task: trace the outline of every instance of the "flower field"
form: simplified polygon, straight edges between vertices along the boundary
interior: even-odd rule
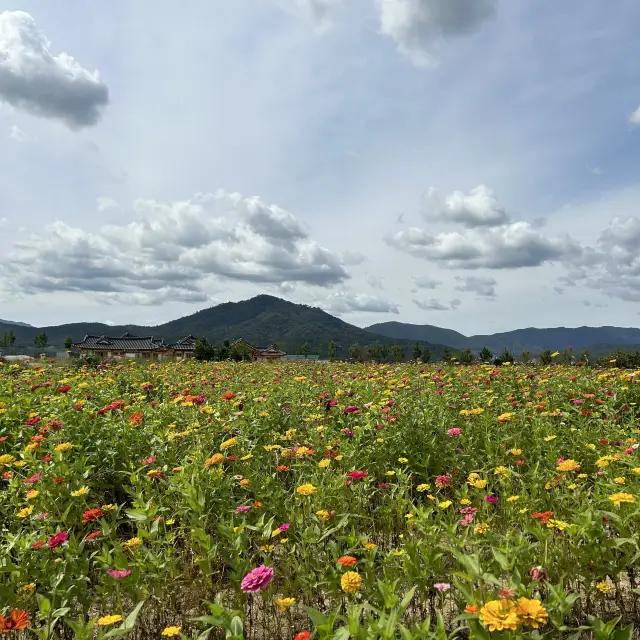
[[[41,638],[139,637],[244,638],[272,640],[409,638],[632,638],[632,622],[639,619],[637,561],[640,556],[640,468],[638,407],[640,372],[563,367],[374,365],[335,363],[178,363],[154,365],[108,363],[90,371],[48,364],[33,369],[0,364],[0,630],[10,636],[37,635]]]

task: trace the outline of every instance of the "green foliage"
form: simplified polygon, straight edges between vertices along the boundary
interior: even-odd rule
[[[546,366],[552,363],[553,360],[552,353],[549,349],[544,349],[546,350],[541,351],[538,357],[538,361],[543,365]]]
[[[488,348],[487,347],[483,347],[479,354],[480,360],[483,362],[490,362],[493,356],[493,355],[492,351]]]
[[[194,356],[196,360],[201,361],[210,361],[215,360],[217,355],[215,347],[209,343],[205,336],[196,340],[196,344],[194,352]]]
[[[392,352],[393,358],[395,362],[402,362],[405,357],[405,349],[403,345],[393,345]]]
[[[43,331],[35,336],[33,340],[34,344],[36,348],[42,349],[46,348],[49,344],[49,340],[47,334]]]

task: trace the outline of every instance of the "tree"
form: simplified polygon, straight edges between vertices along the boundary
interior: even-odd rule
[[[463,364],[471,364],[473,361],[473,355],[470,349],[467,348],[467,349],[459,353],[457,358],[460,363]]]
[[[486,347],[482,347],[484,348],[480,351],[479,356],[482,362],[490,362],[493,356],[493,355],[492,351],[488,348]]]
[[[413,360],[419,360],[421,357],[422,353],[422,349],[419,343],[416,342],[413,348],[412,355]]]
[[[382,361],[386,361],[389,355],[389,346],[386,344],[381,344],[379,348],[380,360]]]
[[[34,338],[34,344],[36,348],[43,349],[47,347],[49,343],[47,334],[43,331],[41,334],[37,334]]]
[[[67,350],[71,349],[71,347],[73,343],[72,338],[69,336],[67,336],[64,343],[65,349]]]
[[[9,347],[13,346],[16,340],[16,336],[11,329],[9,332],[5,332],[0,339],[0,346]]]
[[[392,346],[392,352],[393,358],[395,362],[403,362],[405,355],[405,349],[403,345],[397,345]]]
[[[551,364],[552,360],[553,360],[552,353],[549,349],[544,349],[546,350],[541,351],[539,355],[539,360],[541,364],[546,366],[547,365]]]
[[[333,340],[329,343],[328,352],[328,356],[330,360],[335,360],[336,356],[337,346],[336,348],[336,344]]]
[[[503,364],[508,362],[513,364],[514,360],[514,355],[505,347],[502,352],[493,362],[498,365]]]
[[[194,354],[195,359],[199,361],[208,361],[215,360],[216,356],[216,350],[214,346],[210,344],[206,338],[203,337],[197,340],[196,339],[196,344]]]
[[[443,354],[442,356],[444,361],[450,361],[451,359],[451,350],[447,347],[446,346],[443,350]]]
[[[304,342],[301,347],[300,351],[301,355],[304,355],[306,359],[308,357],[310,348],[308,342]]]
[[[349,357],[354,360],[358,360],[360,358],[361,352],[361,348],[359,344],[358,343],[354,343],[350,345],[349,350]]]
[[[531,354],[530,352],[526,350],[522,352],[521,357],[523,364],[528,365],[531,361]]]
[[[426,345],[425,345],[422,352],[422,358],[421,358],[424,363],[429,363],[431,359],[431,352],[428,346]]]
[[[382,352],[382,347],[381,342],[377,341],[373,345],[368,346],[368,352],[369,358],[377,362],[381,360]]]

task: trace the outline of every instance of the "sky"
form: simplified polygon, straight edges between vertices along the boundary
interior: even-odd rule
[[[322,308],[359,327],[390,320],[447,327],[471,335],[535,326],[640,326],[640,41],[636,34],[640,13],[638,0],[564,0],[214,0],[51,3],[47,0],[0,0],[0,318],[43,326],[81,321],[154,325],[218,304],[264,293]]]

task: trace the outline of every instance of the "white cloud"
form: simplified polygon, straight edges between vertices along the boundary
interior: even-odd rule
[[[102,213],[111,209],[117,208],[119,206],[117,201],[112,198],[103,196],[99,196],[96,200],[96,206],[99,213]]]
[[[0,100],[14,107],[40,117],[62,120],[67,126],[73,129],[97,124],[102,110],[109,102],[108,88],[101,80],[97,71],[91,72],[85,69],[72,57],[64,52],[54,57],[50,51],[50,43],[36,25],[31,15],[22,11],[2,11],[0,15]]]
[[[636,125],[640,125],[640,105],[637,110],[632,113],[630,117],[630,121],[631,123]]]
[[[98,232],[90,232],[59,221],[15,244],[0,266],[5,288],[27,294],[54,291],[91,292],[103,301],[117,301],[128,304],[158,304],[163,301],[206,302],[213,286],[212,279],[225,278],[231,280],[268,284],[301,282],[322,287],[342,282],[349,277],[338,257],[314,242],[294,216],[276,206],[268,206],[257,197],[245,198],[239,194],[220,191],[214,194],[198,194],[190,200],[167,203],[137,201],[134,207],[136,218],[127,225],[104,225]]]
[[[356,294],[345,291],[340,291],[330,294],[323,300],[317,302],[316,304],[327,311],[339,315],[360,312],[387,313],[399,314],[398,305],[393,303],[386,299],[366,294]]]
[[[386,238],[387,244],[401,251],[439,264],[447,269],[513,269],[539,266],[547,262],[560,261],[575,261],[583,255],[583,248],[570,237],[548,237],[537,231],[540,225],[522,221],[511,222],[506,210],[501,206],[492,190],[483,185],[472,190],[468,196],[456,191],[441,201],[431,189],[427,197],[430,206],[424,213],[427,218],[456,223],[468,227],[463,232],[452,231],[433,234],[422,228],[413,227],[393,233]]]
[[[21,129],[16,125],[11,125],[10,131],[9,138],[19,143],[24,142],[28,139],[28,135]]]
[[[414,276],[413,280],[417,288],[432,290],[436,288],[443,283],[428,276]]]
[[[426,311],[442,311],[455,310],[462,302],[458,299],[454,299],[447,304],[435,298],[430,298],[425,300],[413,299],[412,302],[419,308]]]
[[[496,0],[377,0],[379,6],[381,30],[383,34],[392,38],[396,42],[400,52],[410,58],[416,66],[429,66],[435,63],[435,53],[443,41],[449,38],[467,35],[475,30],[485,21],[496,14]]]
[[[509,222],[510,218],[506,211],[499,202],[494,192],[483,184],[472,189],[468,195],[460,191],[456,191],[441,199],[436,189],[429,189],[423,214],[429,220],[458,223],[470,228],[499,226]]]
[[[415,228],[398,232],[388,237],[387,241],[390,246],[418,257],[435,262],[448,269],[511,269],[540,266],[546,262],[569,260],[581,254],[582,250],[577,242],[569,238],[546,237],[538,232],[528,222],[515,222],[510,224],[484,230],[472,230],[464,232],[446,232],[432,236],[423,229]]]
[[[9,226],[9,220],[5,217],[0,217],[0,226]]]
[[[322,25],[328,25],[332,16],[336,9],[344,3],[344,0],[296,0],[297,5],[303,9],[313,20]]]
[[[456,291],[467,292],[471,292],[475,293],[480,297],[494,299],[496,294],[495,287],[497,283],[495,278],[475,276],[466,276],[464,277],[455,277],[458,284],[456,287]]]

